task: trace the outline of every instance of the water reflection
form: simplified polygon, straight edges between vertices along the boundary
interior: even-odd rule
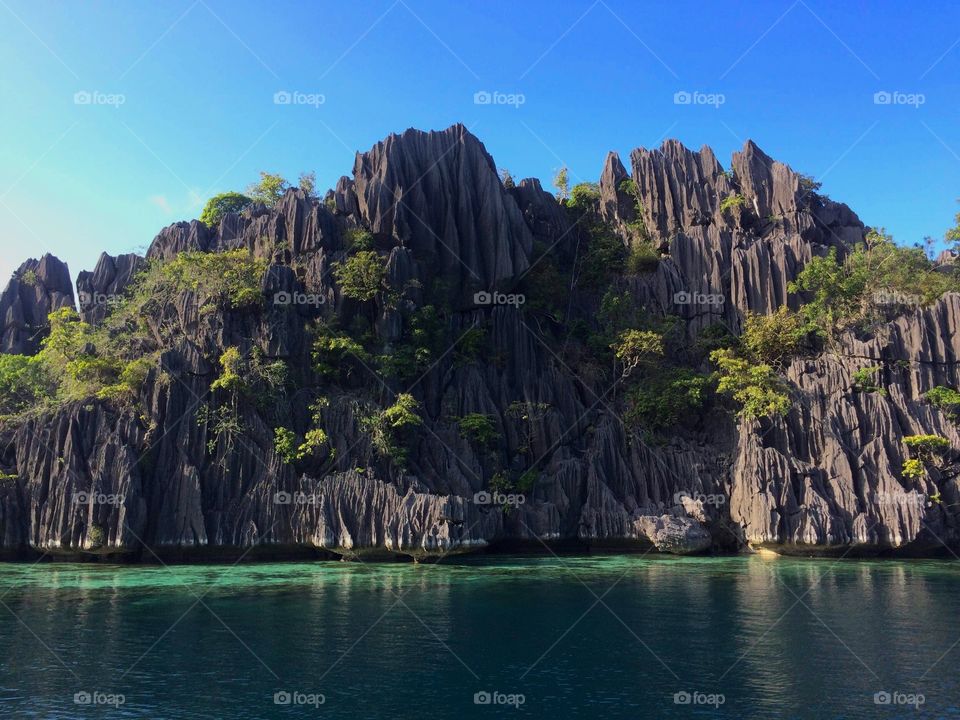
[[[577,715],[685,717],[707,709],[673,705],[676,691],[721,692],[727,700],[712,717],[876,717],[873,693],[883,689],[924,692],[933,715],[956,713],[955,656],[949,655],[922,682],[920,678],[959,636],[960,578],[957,565],[944,562],[882,562],[746,558],[656,558],[633,556],[556,557],[453,559],[438,565],[339,563],[300,563],[232,566],[117,567],[84,565],[0,566],[0,631],[0,699],[12,717],[97,717],[72,702],[75,691],[85,689],[125,693],[128,702],[114,716],[181,718],[206,717],[265,718],[298,716],[273,702],[273,693],[284,689],[325,694],[324,717],[405,716],[424,708],[443,708],[442,716],[491,717],[490,709],[473,704],[473,693],[484,689],[525,694],[523,713],[534,718]]]

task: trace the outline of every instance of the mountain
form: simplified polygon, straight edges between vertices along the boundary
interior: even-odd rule
[[[145,561],[215,557],[434,557],[479,549],[634,548],[683,553],[767,548],[783,552],[932,554],[958,545],[955,448],[960,448],[952,390],[960,386],[959,304],[950,257],[931,263],[885,244],[849,208],[820,194],[816,184],[747,143],[725,171],[709,148],[694,152],[673,140],[631,152],[629,170],[610,152],[597,186],[579,186],[561,203],[534,179],[502,179],[481,142],[458,124],[441,132],[404,131],[357,155],[352,173],[321,199],[291,188],[271,208],[255,202],[211,228],[198,221],[176,223],[158,233],[145,257],[101,255],[95,269],[78,276],[79,316],[65,265],[50,255],[23,264],[1,296],[0,358],[24,378],[0,387],[12,404],[0,424],[0,551],[4,557],[111,557]],[[863,248],[892,257],[846,305],[849,282],[818,294],[845,267],[871,267]],[[926,268],[917,297],[903,295],[908,260]],[[773,337],[754,346],[752,328],[768,327]],[[757,398],[770,412],[752,412]]]

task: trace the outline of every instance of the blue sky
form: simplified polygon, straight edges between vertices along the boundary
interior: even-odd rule
[[[942,236],[960,205],[960,3],[775,0],[754,3],[581,1],[456,3],[430,0],[282,3],[175,0],[157,4],[99,1],[0,0],[0,86],[4,99],[0,125],[0,286],[23,259],[49,251],[68,261],[72,274],[93,267],[99,252],[143,251],[160,227],[197,216],[207,196],[247,186],[263,168],[294,179],[301,170],[315,170],[321,192],[352,169],[354,153],[407,126],[436,130],[461,121],[480,137],[497,162],[518,177],[549,178],[563,164],[575,179],[596,180],[607,150],[618,150],[626,164],[630,150],[676,136],[690,148],[711,145],[724,165],[747,137],[756,141],[768,154],[822,180],[824,192],[849,204],[867,224],[886,227],[902,244]],[[524,96],[522,104],[475,104],[474,95],[483,91]],[[279,90],[323,97],[323,104],[274,104]],[[722,95],[722,104],[675,104],[677,92]],[[890,104],[875,104],[876,92],[899,93]]]

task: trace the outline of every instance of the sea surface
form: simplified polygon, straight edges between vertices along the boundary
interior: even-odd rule
[[[633,555],[451,557],[438,564],[308,563],[148,566],[76,564],[0,564],[0,718],[268,719],[273,718],[909,718],[960,717],[960,562],[763,558],[669,558]]]

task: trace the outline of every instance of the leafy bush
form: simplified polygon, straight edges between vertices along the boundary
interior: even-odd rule
[[[565,200],[570,196],[568,170],[566,166],[565,166],[558,171],[553,180],[553,185],[557,191],[557,199],[561,201]]]
[[[349,377],[357,364],[368,364],[372,362],[372,358],[359,341],[326,325],[321,325],[316,331],[316,335],[312,347],[312,357],[315,371],[324,378]]]
[[[394,404],[363,419],[362,423],[370,434],[372,444],[381,455],[393,459],[398,466],[405,466],[409,450],[404,446],[409,437],[411,429],[422,425],[423,421],[418,414],[419,404],[409,393],[400,393],[396,398]]]
[[[801,351],[808,332],[803,316],[790,310],[785,306],[781,306],[776,312],[766,315],[747,313],[743,332],[740,341],[745,352],[751,360],[757,363],[763,363],[779,367],[788,359]]]
[[[241,375],[243,368],[243,359],[239,350],[235,345],[226,348],[219,359],[222,370],[220,375],[211,385],[211,390],[224,390],[228,392],[235,392],[245,387],[245,380]]]
[[[937,271],[922,248],[904,248],[898,246],[881,230],[870,232],[865,243],[858,244],[842,262],[838,260],[836,248],[831,248],[827,256],[812,258],[789,286],[790,292],[805,293],[809,301],[800,309],[817,332],[825,338],[831,338],[846,330],[870,331],[887,317],[883,295],[906,299],[921,305],[932,303],[945,292],[958,288],[957,278]]]
[[[645,241],[641,241],[633,244],[630,248],[626,263],[626,269],[628,274],[634,275],[652,272],[658,267],[660,260],[660,252],[649,242]]]
[[[57,387],[41,358],[34,356],[0,354],[0,416],[13,415],[35,407],[42,402],[53,397]]]
[[[207,226],[213,228],[218,227],[222,219],[227,213],[240,212],[253,201],[248,196],[235,192],[225,192],[212,197],[205,205],[199,219]]]
[[[710,384],[710,378],[686,368],[673,368],[661,373],[656,373],[648,380],[630,390],[627,395],[629,406],[625,419],[629,425],[641,427],[657,432],[679,425],[693,417],[697,417],[703,407]]]
[[[957,422],[960,417],[960,393],[954,389],[942,386],[937,386],[924,394],[924,398],[933,405],[943,411],[952,422]]]
[[[735,195],[730,195],[722,199],[719,206],[721,213],[724,213],[735,208],[743,207],[746,203],[746,198],[741,194],[733,194]]]
[[[348,228],[345,232],[345,244],[347,249],[352,251],[371,250],[373,247],[374,239],[372,233],[365,229],[360,227]]]
[[[771,366],[766,364],[753,364],[748,360],[737,356],[733,349],[718,349],[710,353],[710,359],[718,366],[717,381],[717,392],[730,396],[741,406],[737,416],[743,419],[753,419],[766,416],[785,415],[791,406],[787,387]]]
[[[285,463],[290,464],[296,461],[298,441],[296,433],[289,429],[284,427],[277,427],[274,431],[274,449],[277,454]]]
[[[304,172],[300,174],[298,182],[299,189],[303,191],[308,197],[314,196],[315,191],[316,179],[315,172]]]
[[[621,334],[618,342],[612,345],[615,357],[621,367],[621,376],[625,378],[631,374],[638,367],[651,367],[663,357],[664,351],[663,336],[657,332],[645,330],[629,330]]]
[[[493,416],[476,413],[471,413],[462,417],[458,422],[461,436],[482,446],[488,446],[498,441],[500,435],[495,422]]]
[[[154,290],[176,295],[188,290],[196,292],[219,307],[239,308],[259,304],[263,298],[261,283],[268,262],[252,257],[245,248],[230,251],[209,253],[203,252],[181,252],[174,259],[160,265],[158,271],[148,271],[144,278],[145,284],[139,288],[142,292],[153,286]]]
[[[871,393],[876,392],[882,395],[886,395],[886,390],[875,382],[875,376],[883,369],[883,365],[873,365],[855,371],[852,376],[853,384],[853,389],[859,392]]]
[[[903,441],[912,456],[904,462],[902,473],[904,477],[919,479],[925,476],[927,466],[931,465],[935,466],[943,461],[945,453],[950,449],[950,440],[941,436],[928,434],[922,435],[904,436]]]
[[[343,293],[347,297],[363,302],[371,300],[383,289],[386,272],[385,260],[374,251],[361,250],[337,264],[333,271],[334,276]]]
[[[260,173],[260,181],[250,186],[247,191],[247,195],[255,201],[262,203],[268,207],[272,207],[282,198],[289,186],[288,182],[280,174],[273,174],[262,171]]]
[[[601,197],[598,183],[581,182],[574,186],[570,193],[570,198],[567,205],[582,212],[594,211],[597,207]]]

